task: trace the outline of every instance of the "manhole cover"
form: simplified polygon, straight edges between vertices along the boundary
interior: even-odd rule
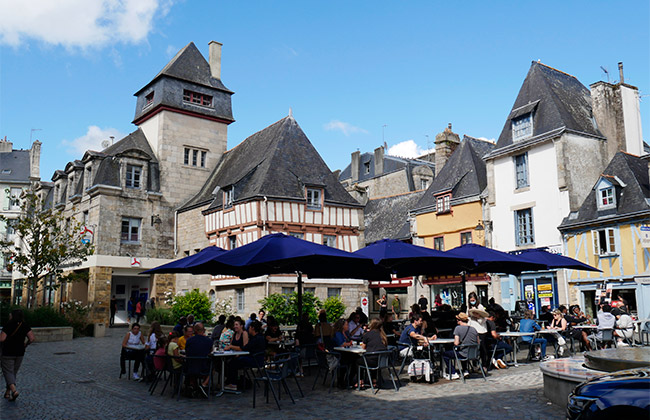
[[[67,352],[55,352],[52,354],[57,355],[62,355],[75,354],[75,352],[74,351],[71,351]]]

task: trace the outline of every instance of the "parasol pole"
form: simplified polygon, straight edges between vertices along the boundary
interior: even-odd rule
[[[297,277],[297,295],[298,315],[298,319],[296,325],[301,321],[303,309],[303,305],[302,304],[303,299],[302,293],[303,295],[302,288],[303,284],[302,283],[302,272],[300,271],[296,271]]]
[[[461,288],[462,294],[462,303],[466,303],[466,294],[467,296],[466,287],[466,271],[462,271],[461,274],[461,282],[462,290]],[[462,304],[461,303],[461,308],[462,306]]]

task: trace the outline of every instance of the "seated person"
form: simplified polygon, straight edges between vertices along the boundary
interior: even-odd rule
[[[180,354],[180,350],[178,344],[179,336],[177,331],[172,331],[169,341],[166,346],[166,353],[168,356],[172,356],[172,367],[175,372],[180,372],[182,366],[182,358]]]
[[[334,347],[349,347],[353,345],[352,341],[348,337],[347,333],[349,329],[349,324],[344,318],[340,318],[334,325],[334,332],[333,341]]]
[[[545,305],[541,307],[541,313],[538,318],[541,321],[545,321],[547,324],[552,322],[553,320],[553,316],[548,305]]]
[[[309,313],[303,312],[301,321],[298,324],[296,330],[295,336],[296,346],[304,346],[309,345],[314,343],[314,328],[311,323],[309,319]]]
[[[172,330],[177,332],[179,337],[183,335],[184,329],[184,328],[187,324],[187,320],[185,316],[182,316]]]
[[[246,320],[245,325],[245,329],[248,330],[248,328],[253,321],[257,320],[257,314],[255,313],[251,313],[248,319]]]
[[[230,360],[226,366],[226,370],[225,389],[230,390],[237,390],[237,371],[242,368],[255,368],[263,365],[264,361],[264,353],[266,346],[266,341],[262,334],[262,324],[258,321],[254,321],[249,325],[248,334],[248,341],[244,346],[231,345],[227,346],[225,350],[246,351],[249,355],[238,356]]]
[[[270,344],[278,344],[283,339],[282,332],[279,327],[278,322],[274,319],[269,320],[266,331],[264,335],[265,340]]]
[[[193,326],[187,324],[184,328],[184,332],[182,336],[178,338],[178,343],[180,350],[185,350],[186,343],[188,339],[194,335],[194,330]]]
[[[125,364],[125,360],[134,360],[133,379],[138,380],[140,379],[138,372],[140,365],[144,360],[145,354],[145,338],[140,330],[140,326],[137,322],[132,324],[131,331],[127,332],[122,342],[122,346],[120,358],[120,363],[121,375],[126,373]]]
[[[558,346],[558,353],[560,356],[563,354],[564,346],[563,348],[564,341],[561,336],[568,332],[568,324],[562,313],[560,309],[556,309],[551,312],[553,317],[553,319],[546,329],[551,330],[557,331],[558,334],[550,334],[547,340],[552,343],[563,343]]]
[[[632,318],[628,314],[624,312],[619,308],[613,308],[610,313],[615,316],[617,320],[616,323],[616,329],[614,330],[614,334],[617,338],[617,345],[625,346],[629,345],[623,339],[632,339],[634,332],[634,326]]]
[[[368,353],[383,351],[387,350],[388,341],[386,336],[382,327],[382,323],[380,319],[373,319],[370,324],[368,331],[363,334],[362,339],[361,346]],[[378,355],[370,355],[365,358],[368,367],[375,367],[378,365],[379,357]],[[355,360],[357,366],[365,366],[364,362],[364,358],[360,357]],[[360,379],[360,385],[363,386],[363,379]],[[376,384],[376,379],[373,377],[373,384]]]
[[[599,341],[603,339],[603,330],[608,329],[614,330],[616,323],[616,317],[611,314],[611,306],[607,304],[602,305],[602,310],[598,312],[596,324],[597,324],[597,329],[596,333],[588,336],[589,340],[597,340]],[[591,344],[588,345],[588,350],[591,350]]]
[[[166,350],[168,339],[164,335],[157,340],[157,348],[154,353],[153,362],[156,371],[160,371],[165,369],[166,354]]]
[[[512,346],[502,340],[498,332],[498,328],[496,324],[496,313],[492,310],[488,310],[489,316],[486,320],[487,333],[486,338],[489,348],[496,346],[495,356],[504,356],[512,352]],[[491,361],[493,366],[500,370],[508,367],[502,359],[503,358],[496,358]]]
[[[201,376],[203,382],[200,384],[204,387],[208,386],[210,367],[210,361],[207,357],[211,352],[213,344],[212,340],[205,335],[205,329],[202,323],[198,322],[193,327],[195,334],[187,339],[186,344],[185,352],[186,360],[186,374],[192,381]],[[194,360],[190,358],[205,358],[200,360]],[[207,396],[204,389],[200,390]]]
[[[432,318],[430,314],[426,311],[421,311],[422,321],[423,319],[422,329],[423,335],[427,337],[432,339],[436,339],[438,331]]]
[[[411,344],[415,346],[419,345],[428,346],[428,340],[422,333],[422,323],[423,323],[421,315],[417,314],[413,316],[410,324],[404,328],[401,334],[398,344],[400,347],[400,354],[405,358],[408,352],[408,347],[404,344]]]
[[[520,324],[519,331],[531,333],[542,329],[539,325],[533,318],[533,312],[527,309],[524,313],[524,318],[520,320]],[[537,344],[539,344],[541,349],[541,360],[548,360],[546,353],[547,340],[544,338],[532,338],[535,336],[522,336],[521,340],[531,345],[531,355],[532,353],[532,347]]]
[[[224,351],[226,346],[230,345],[234,336],[234,326],[235,320],[234,316],[230,316],[226,322],[219,339],[218,350],[220,351]]]
[[[327,319],[327,315],[325,310],[321,310],[318,315],[318,319],[319,321],[314,328],[313,334],[316,339],[317,343],[321,343],[328,349],[332,347],[332,338],[334,334],[333,327],[328,323]]]
[[[571,305],[568,310],[564,315],[564,317],[567,322],[568,333],[573,339],[583,343],[585,347],[589,345],[588,340],[586,334],[584,335],[581,329],[572,328],[587,321],[587,319],[581,311],[579,305]]]
[[[456,317],[458,325],[455,328],[453,332],[454,338],[454,346],[479,345],[479,335],[475,328],[468,325],[469,321],[468,315],[461,311]],[[451,361],[456,359],[456,356],[464,358],[468,356],[469,349],[466,347],[458,349],[448,350],[443,353],[443,358],[448,368],[445,378],[449,380],[458,379],[459,375],[455,371],[455,363],[451,363]]]
[[[222,315],[219,316],[217,323],[213,329],[212,334],[211,332],[211,337],[215,345],[218,345],[221,335],[225,327],[226,320],[226,316],[222,314]]]
[[[350,316],[348,320],[349,331],[348,335],[352,340],[359,341],[363,335],[364,331],[363,325],[361,321],[361,317],[359,313],[353,312]]]
[[[388,338],[389,345],[396,345],[399,337],[400,333],[398,328],[393,321],[393,314],[388,312],[384,314],[382,322],[382,328],[384,332]]]

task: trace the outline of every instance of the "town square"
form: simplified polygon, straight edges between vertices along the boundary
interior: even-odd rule
[[[5,385],[1,419],[154,418],[386,418],[587,419],[647,419],[650,415],[650,145],[643,135],[650,123],[646,90],[650,84],[650,5],[628,0],[613,8],[606,2],[482,3],[396,2],[224,2],[160,0],[30,1],[0,0],[0,180],[4,202],[0,215],[0,358]]]

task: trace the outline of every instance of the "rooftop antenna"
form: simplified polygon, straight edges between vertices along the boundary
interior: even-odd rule
[[[425,134],[427,147],[426,155],[428,161],[431,161],[431,149],[432,149],[431,145],[430,136]]]
[[[610,78],[609,73],[606,67],[600,66],[601,70],[606,74],[607,78],[607,82],[610,83]]]
[[[383,126],[382,124],[382,143],[386,144],[385,143],[385,128],[387,125],[388,124],[384,124]]]
[[[32,141],[33,132],[38,131],[42,131],[42,129],[38,128],[32,128],[30,132],[30,144]]]

